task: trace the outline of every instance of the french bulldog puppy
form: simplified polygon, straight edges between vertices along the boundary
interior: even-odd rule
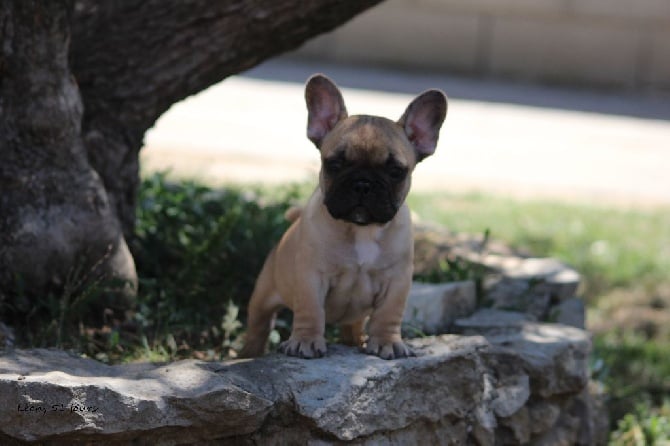
[[[414,98],[398,122],[381,117],[365,115],[348,116],[341,93],[334,83],[322,74],[316,74],[307,81],[305,95],[308,111],[307,137],[319,148],[322,163],[318,186],[302,211],[294,210],[286,214],[293,222],[266,260],[255,286],[248,309],[248,328],[245,346],[239,356],[250,357],[262,355],[278,309],[288,306],[294,313],[291,337],[278,348],[284,354],[306,358],[322,357],[327,351],[324,332],[326,322],[340,324],[343,343],[364,348],[365,352],[387,359],[411,356],[412,352],[401,339],[401,322],[412,279],[413,263],[413,242],[410,211],[404,202],[410,188],[411,175],[416,164],[434,153],[447,108],[446,95],[438,90],[429,90]],[[363,336],[366,320],[368,337]]]

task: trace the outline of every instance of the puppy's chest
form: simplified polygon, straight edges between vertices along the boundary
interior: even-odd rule
[[[380,271],[383,268],[386,252],[382,252],[380,244],[374,240],[367,239],[358,241],[349,247],[345,247],[345,253],[341,256],[339,264],[337,266],[337,278],[330,286],[344,292],[355,292],[355,294],[363,294],[371,292],[371,290],[381,278]]]
[[[384,289],[389,278],[385,271],[389,255],[387,251],[383,250],[379,240],[373,234],[363,233],[363,235],[356,238],[353,243],[341,245],[335,269],[336,273],[331,277],[326,303],[326,316],[329,322],[339,322],[358,319],[372,308],[375,298]]]
[[[379,243],[377,241],[369,239],[356,240],[353,249],[353,263],[360,268],[365,269],[374,267],[380,256],[381,250]]]
[[[325,302],[326,318],[329,323],[345,323],[357,320],[369,313],[374,305],[375,299],[385,287],[385,278],[375,270],[368,270],[357,267],[343,269],[340,274],[332,276]]]
[[[374,227],[364,227],[358,229],[347,242],[343,243],[341,249],[341,266],[343,270],[350,270],[355,273],[363,273],[377,269],[383,265],[385,252],[381,252],[385,242],[382,238],[383,232],[380,228]]]
[[[376,240],[365,239],[358,241],[350,246],[344,246],[334,269],[335,271],[330,284],[331,291],[335,294],[366,296],[376,293],[384,274],[380,274],[384,264],[384,260],[387,255]]]

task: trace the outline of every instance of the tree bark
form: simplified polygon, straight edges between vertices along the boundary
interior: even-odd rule
[[[35,295],[81,283],[84,277],[115,276],[134,286],[137,280],[134,264],[124,237],[132,236],[139,179],[138,155],[145,132],[170,105],[227,77],[251,67],[272,56],[294,48],[311,37],[330,30],[381,0],[127,0],[115,1],[75,0],[2,0],[0,14],[0,305],[23,283],[28,294]]]
[[[113,271],[115,276],[136,285],[135,267],[114,211],[98,174],[88,163],[85,149],[80,136],[83,107],[76,83],[70,72],[68,62],[69,25],[71,17],[71,1],[57,0],[40,2],[17,0],[5,2],[0,10],[0,28],[2,35],[0,64],[0,298],[23,286],[27,294],[40,295],[54,289],[71,288],[72,293],[86,279]]]

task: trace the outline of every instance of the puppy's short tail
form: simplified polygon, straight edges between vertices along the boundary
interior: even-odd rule
[[[292,223],[296,221],[301,215],[302,211],[302,208],[298,206],[293,206],[286,210],[284,214],[284,218],[288,221]]]

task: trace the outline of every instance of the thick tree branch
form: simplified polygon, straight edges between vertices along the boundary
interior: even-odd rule
[[[92,165],[100,173],[128,234],[132,230],[137,180],[137,155],[144,133],[170,105],[231,75],[245,70],[276,54],[295,48],[311,37],[332,29],[381,0],[344,1],[340,0],[189,0],[167,2],[163,0],[128,0],[116,2],[97,2],[93,0],[81,0],[76,4],[71,53],[72,69],[79,84],[84,103],[83,136]]]

